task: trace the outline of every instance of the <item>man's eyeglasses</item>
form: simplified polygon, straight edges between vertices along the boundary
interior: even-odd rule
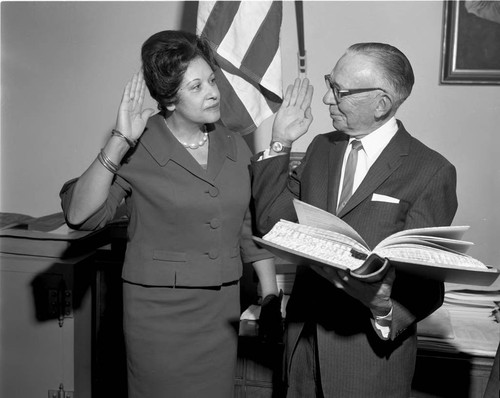
[[[332,90],[336,101],[340,101],[345,97],[353,94],[379,90],[386,92],[383,88],[369,88],[347,89],[340,89],[334,85],[329,74],[324,76],[327,89]]]

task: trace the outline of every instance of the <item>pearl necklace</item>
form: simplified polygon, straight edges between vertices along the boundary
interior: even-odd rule
[[[196,143],[189,144],[186,142],[181,141],[173,134],[183,146],[187,149],[195,150],[203,146],[204,146],[208,139],[208,131],[207,133],[206,128],[204,125],[204,130],[202,138]],[[168,129],[173,133],[173,130],[169,127],[165,118],[164,119],[165,123]]]

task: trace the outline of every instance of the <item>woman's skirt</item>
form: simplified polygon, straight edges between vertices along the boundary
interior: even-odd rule
[[[124,330],[127,355],[128,393],[129,398],[202,398],[233,398],[233,393],[237,352],[238,328],[240,311],[238,282],[215,288],[188,288],[150,287],[123,282],[124,310]]]

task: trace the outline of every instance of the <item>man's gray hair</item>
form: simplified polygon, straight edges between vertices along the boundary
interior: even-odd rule
[[[410,94],[414,83],[414,74],[410,63],[406,56],[398,49],[390,45],[382,43],[369,42],[367,43],[359,43],[351,45],[346,52],[348,54],[363,54],[373,59],[374,63],[380,67],[379,72],[384,82],[390,89],[395,98],[396,104],[396,108],[400,106]]]

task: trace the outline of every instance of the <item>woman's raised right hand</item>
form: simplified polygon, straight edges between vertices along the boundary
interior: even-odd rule
[[[124,90],[119,108],[116,125],[116,129],[129,139],[136,140],[141,136],[145,128],[148,118],[155,112],[153,109],[149,108],[142,110],[146,89],[144,78],[142,72],[136,72],[126,86]]]

